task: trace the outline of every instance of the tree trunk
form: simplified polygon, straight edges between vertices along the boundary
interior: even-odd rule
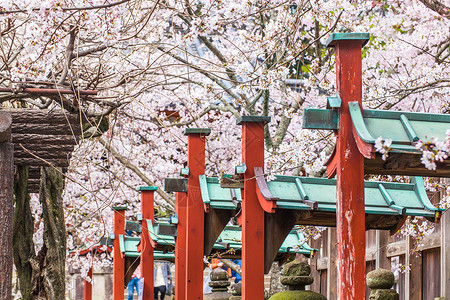
[[[33,240],[34,222],[31,212],[30,205],[30,196],[27,189],[28,181],[28,166],[17,166],[17,175],[15,185],[15,201],[16,203],[14,215],[13,234],[13,247],[14,261],[19,281],[19,288],[24,300],[30,299],[31,295],[33,272],[32,262],[35,258],[35,249]]]
[[[41,176],[40,199],[43,209],[44,231],[44,245],[41,253],[44,257],[40,277],[41,275],[43,286],[43,290],[39,291],[39,295],[47,299],[65,299],[65,268],[66,246],[66,236],[62,196],[63,188],[63,176],[61,170],[48,167],[41,168]]]
[[[221,260],[226,266],[240,275],[242,275],[242,270],[240,266],[232,261],[233,260],[227,259],[221,259]]]
[[[13,235],[12,228],[14,211],[13,206],[13,145],[8,141],[2,141],[0,144],[0,268],[1,272],[0,281],[0,299],[11,299],[12,293],[12,266],[13,262],[12,257],[12,239]]]

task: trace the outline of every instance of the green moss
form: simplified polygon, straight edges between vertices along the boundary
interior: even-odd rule
[[[276,294],[269,298],[269,300],[326,300],[326,297],[322,295],[315,292],[309,291],[285,291]]]

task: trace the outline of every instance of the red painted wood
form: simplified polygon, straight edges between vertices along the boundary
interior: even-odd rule
[[[355,127],[353,125],[352,131],[355,141],[359,151],[365,158],[370,159],[375,159],[375,152],[376,152],[375,148],[372,144],[364,142],[359,136],[356,131]]]
[[[125,226],[125,210],[114,210],[114,232],[115,236],[114,243],[113,269],[113,300],[124,300],[124,287],[125,289],[124,280],[125,268],[124,259],[121,254],[120,250],[119,239],[119,235],[124,234]]]
[[[203,276],[204,236],[204,208],[200,190],[199,175],[204,175],[205,165],[205,136],[198,133],[188,133],[188,166],[189,170],[188,181],[187,206],[186,210],[187,228],[186,253],[186,300],[196,300],[203,299]]]
[[[257,187],[255,178],[254,167],[264,167],[264,122],[243,122],[242,135],[243,159],[247,167],[244,177],[244,183],[242,207],[242,299],[247,300],[260,300],[264,299],[264,211],[258,200],[256,192]]]
[[[93,276],[92,267],[91,267],[88,272],[88,275],[91,280],[91,282],[84,280],[84,300],[92,300],[92,288]]]
[[[359,151],[352,133],[353,127],[347,102],[358,101],[361,105],[362,91],[361,56],[362,40],[342,40],[336,42],[335,50],[336,60],[337,88],[343,101],[340,110],[337,144],[337,243],[338,258],[337,269],[338,275],[337,284],[338,300],[365,300],[365,269],[366,265],[365,258],[365,218],[364,195],[364,159]]]
[[[276,201],[272,200],[266,200],[257,187],[256,189],[256,193],[260,204],[264,211],[265,211],[268,213],[275,213],[277,205]]]
[[[142,223],[141,246],[141,275],[144,279],[143,300],[153,300],[154,294],[153,283],[154,285],[154,250],[152,245],[150,241],[150,236],[148,230],[147,220],[152,220],[152,224],[154,221],[154,191],[148,190],[141,190],[141,201]]]
[[[177,192],[176,195],[175,207],[176,213],[178,217],[177,234],[175,241],[175,300],[186,300],[186,237],[187,233],[186,218],[187,197],[186,193]]]

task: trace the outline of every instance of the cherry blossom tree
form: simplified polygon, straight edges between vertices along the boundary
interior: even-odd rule
[[[0,96],[3,106],[25,105],[40,108],[60,108],[82,115],[86,125],[84,139],[73,154],[63,194],[68,250],[93,246],[112,229],[111,205],[128,204],[127,218],[133,218],[139,210],[139,196],[136,189],[140,184],[161,186],[164,177],[176,176],[186,159],[186,140],[182,134],[186,127],[208,127],[213,130],[207,141],[207,176],[231,172],[240,161],[240,128],[234,124],[237,116],[253,114],[271,116],[273,120],[265,128],[266,170],[269,174],[323,175],[323,165],[333,148],[334,139],[328,132],[301,130],[302,110],[307,107],[325,107],[327,96],[336,95],[333,50],[324,46],[330,32],[370,32],[372,37],[363,51],[363,105],[367,108],[448,113],[450,109],[449,92],[450,74],[450,34],[444,29],[449,27],[448,3],[430,0],[384,1],[285,0],[217,1],[204,0],[192,1],[161,0],[83,1],[31,1],[9,0],[0,3],[1,85],[13,88],[14,93]],[[99,96],[27,94],[23,92],[25,87],[39,87],[99,90]],[[427,163],[449,154],[448,140],[430,148],[427,140],[422,142]],[[156,202],[161,211],[173,212],[174,198],[159,188]],[[36,246],[44,229],[38,213],[34,215]],[[40,202],[32,199],[32,210],[40,211]],[[84,266],[93,261],[87,259]]]

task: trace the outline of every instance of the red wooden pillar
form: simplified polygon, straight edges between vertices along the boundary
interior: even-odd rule
[[[196,300],[203,299],[203,270],[204,242],[204,207],[200,190],[199,175],[203,175],[205,170],[205,137],[210,134],[210,129],[206,128],[189,128],[184,132],[188,137],[188,161],[187,165],[189,169],[188,180],[187,206],[186,209],[187,229],[186,252],[186,300]]]
[[[187,197],[186,193],[178,192],[176,194],[175,208],[178,219],[177,230],[177,235],[175,239],[175,300],[186,300],[186,236],[187,232],[186,219]]]
[[[144,279],[144,285],[142,299],[145,300],[153,300],[154,294],[154,250],[150,242],[150,236],[148,231],[148,227],[147,220],[151,220],[153,225],[154,219],[154,193],[157,189],[157,187],[149,186],[143,186],[138,189],[141,193],[141,201],[142,223],[142,229],[140,245],[141,253],[141,275]]]
[[[91,280],[90,282],[86,280],[84,280],[84,300],[92,300],[92,289],[93,275],[92,266],[91,266],[88,272],[88,275]]]
[[[337,141],[337,213],[337,270],[338,274],[337,283],[337,298],[341,300],[365,300],[366,284],[365,277],[366,273],[365,248],[365,216],[364,193],[364,159],[357,147],[353,134],[353,126],[349,111],[348,102],[359,101],[361,108],[362,94],[362,54],[361,48],[368,39],[368,34],[343,33],[332,34],[327,42],[328,46],[335,47],[337,88],[342,102],[339,112],[339,125]]]
[[[120,206],[116,207],[113,207],[114,213],[114,236],[115,234],[114,243],[113,270],[113,300],[124,300],[124,292],[125,286],[124,282],[125,268],[125,261],[121,254],[119,240],[119,235],[124,235],[125,227],[125,210],[128,209],[124,206]]]
[[[244,175],[244,183],[242,209],[242,299],[247,300],[260,300],[264,299],[264,211],[259,203],[256,192],[256,183],[254,167],[264,167],[264,127],[265,123],[270,122],[270,117],[264,116],[243,116],[237,120],[237,124],[242,126],[242,155],[246,168]]]

